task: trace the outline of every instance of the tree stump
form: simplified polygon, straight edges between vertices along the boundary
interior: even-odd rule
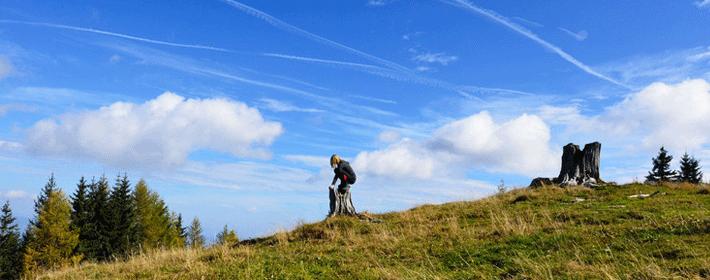
[[[560,173],[553,181],[562,186],[585,185],[592,185],[602,183],[599,170],[601,146],[600,142],[594,142],[585,145],[584,149],[581,151],[577,145],[570,143],[563,147],[562,163]]]
[[[327,217],[338,215],[342,215],[357,216],[357,213],[353,205],[351,197],[350,188],[347,188],[344,193],[339,192],[337,188],[329,188],[330,207],[330,211]]]
[[[599,170],[600,162],[601,144],[598,142],[594,142],[585,145],[583,150],[580,150],[579,146],[572,143],[567,144],[563,148],[562,162],[560,172],[557,177],[552,179],[552,182],[561,186],[572,186],[576,185],[595,186],[604,183],[601,179]],[[531,183],[531,187],[538,187],[546,184],[546,178],[536,178]]]

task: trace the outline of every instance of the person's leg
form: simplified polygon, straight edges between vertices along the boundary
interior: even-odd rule
[[[338,192],[342,194],[344,194],[349,190],[350,186],[349,184],[345,183],[341,183],[338,187]]]

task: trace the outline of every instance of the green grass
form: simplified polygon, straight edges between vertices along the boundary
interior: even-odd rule
[[[710,279],[710,193],[694,185],[655,186],[632,184],[621,186],[609,186],[596,189],[550,187],[532,190],[517,190],[480,200],[423,206],[402,212],[373,215],[383,222],[377,223],[345,217],[332,218],[322,222],[302,225],[290,232],[280,232],[270,237],[243,243],[234,247],[218,247],[202,250],[183,250],[159,251],[135,257],[129,261],[101,264],[87,264],[46,273],[41,278],[76,279],[137,279],[318,279],[546,279],[550,278],[587,279]],[[646,199],[629,199],[629,195],[657,191],[662,193]]]

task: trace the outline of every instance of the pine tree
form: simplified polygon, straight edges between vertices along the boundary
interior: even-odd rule
[[[112,248],[110,239],[112,226],[110,221],[109,196],[109,190],[107,178],[103,175],[97,182],[90,184],[90,191],[88,195],[89,219],[88,231],[86,235],[86,257],[92,259],[101,261],[109,259],[112,254]]]
[[[189,247],[194,249],[199,248],[203,248],[205,244],[205,239],[203,235],[201,225],[199,220],[196,216],[192,222],[188,231],[188,243]]]
[[[699,161],[685,153],[681,159],[680,165],[679,180],[683,182],[686,182],[694,184],[698,184],[702,182],[703,173],[702,175],[700,164],[699,166]]]
[[[124,256],[132,250],[135,243],[132,239],[135,235],[133,232],[135,228],[135,212],[133,200],[131,194],[131,187],[130,182],[125,174],[122,176],[118,176],[114,188],[112,189],[109,201],[110,219],[112,227],[110,236],[110,240],[113,249],[112,253],[117,256]]]
[[[670,163],[674,157],[669,155],[665,148],[661,146],[659,153],[657,157],[652,159],[653,163],[653,167],[651,171],[646,178],[647,182],[666,182],[673,181],[677,179],[677,173],[670,168]]]
[[[63,266],[78,262],[80,258],[73,256],[73,252],[78,243],[79,233],[71,229],[71,204],[62,191],[57,190],[50,193],[46,198],[35,225],[30,225],[29,236],[23,258],[24,268],[25,275],[30,275],[39,269],[49,269]]]
[[[2,207],[0,219],[0,279],[19,279],[22,270],[21,255],[21,248],[20,235],[8,201]]]
[[[227,226],[228,225],[225,225],[222,231],[217,234],[216,239],[216,243],[220,245],[233,245],[237,243],[239,241],[236,232],[233,230],[229,230]]]
[[[90,246],[90,237],[89,235],[91,230],[90,215],[90,210],[88,194],[91,185],[87,183],[83,175],[77,185],[76,191],[71,198],[72,200],[71,224],[73,229],[79,231],[79,243],[75,249],[75,254],[79,255],[84,255]]]

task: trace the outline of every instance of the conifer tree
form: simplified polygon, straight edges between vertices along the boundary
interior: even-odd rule
[[[78,243],[79,234],[71,228],[71,204],[62,191],[58,190],[51,192],[46,198],[35,225],[30,225],[29,233],[23,258],[23,269],[25,275],[30,275],[34,272],[40,269],[49,269],[63,266],[78,262],[82,256],[74,256],[73,253]]]
[[[20,235],[8,201],[2,206],[0,218],[0,279],[19,279],[22,270],[21,255],[21,248]]]
[[[239,241],[236,232],[233,230],[228,229],[227,225],[225,225],[222,231],[217,234],[216,239],[216,243],[220,245],[233,245],[237,243]]]
[[[205,244],[205,239],[203,235],[201,225],[199,220],[196,216],[192,222],[188,231],[188,245],[189,247],[194,249],[199,248],[203,248]]]
[[[182,248],[188,245],[188,237],[187,228],[183,227],[182,218],[181,214],[173,212],[169,214],[170,224],[170,229],[168,235],[165,236],[169,241],[166,242],[172,247]]]
[[[685,153],[681,159],[680,164],[679,181],[686,182],[694,184],[698,184],[702,182],[703,175],[700,168],[699,161]]]
[[[144,180],[141,179],[136,185],[133,194],[133,198],[135,206],[136,224],[135,235],[135,239],[142,249],[155,248],[162,246],[171,247],[176,234],[171,233],[172,227],[170,214],[164,202],[157,193],[150,190]]]
[[[135,213],[133,200],[131,194],[131,187],[130,182],[125,174],[122,176],[118,176],[114,187],[111,192],[109,201],[110,219],[112,227],[111,229],[110,240],[112,247],[112,253],[117,256],[125,256],[133,247],[135,243],[132,239],[135,235],[133,232],[135,228]]]
[[[109,259],[112,254],[112,248],[110,239],[112,227],[110,219],[111,218],[109,206],[109,188],[107,178],[103,175],[97,182],[90,184],[90,191],[88,195],[89,219],[88,233],[86,234],[87,254],[87,258],[101,261]]]
[[[670,163],[674,156],[669,155],[665,148],[661,147],[657,157],[652,159],[653,163],[653,167],[646,178],[646,182],[668,182],[673,181],[677,179],[677,173],[670,168]]]
[[[78,184],[75,192],[71,198],[72,200],[71,224],[73,229],[79,231],[79,242],[75,250],[75,254],[85,254],[89,247],[90,236],[89,235],[91,230],[89,198],[88,197],[91,186],[82,175]]]
[[[57,187],[55,178],[53,172],[37,198],[34,203],[34,207],[35,215],[39,215],[39,214],[45,203],[50,194],[58,189]],[[33,224],[36,222],[36,218],[29,223]]]

